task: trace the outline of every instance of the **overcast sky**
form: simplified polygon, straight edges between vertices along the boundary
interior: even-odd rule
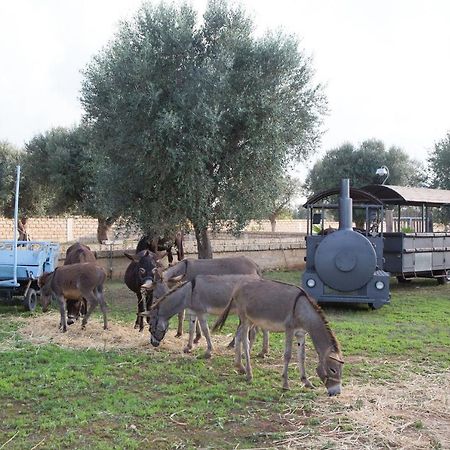
[[[443,138],[450,128],[450,0],[270,0],[243,0],[246,9],[254,18],[259,30],[281,28],[299,35],[303,49],[313,58],[317,81],[324,84],[330,111],[324,122],[325,133],[319,155],[347,141],[355,144],[372,137],[383,140],[386,144],[400,146],[414,158],[424,160],[435,142]],[[78,100],[82,77],[80,72],[90,60],[112,37],[120,20],[131,17],[141,4],[141,0],[0,0],[0,138],[21,147],[36,134],[57,126],[69,126],[79,123],[82,111]],[[207,0],[193,0],[192,4],[201,12]]]

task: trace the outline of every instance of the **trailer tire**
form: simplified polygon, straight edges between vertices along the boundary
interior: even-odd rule
[[[37,295],[36,291],[32,288],[29,288],[24,298],[24,306],[26,310],[30,311],[34,311],[36,307],[37,303]]]

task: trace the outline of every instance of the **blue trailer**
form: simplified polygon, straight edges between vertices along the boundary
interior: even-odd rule
[[[17,172],[15,198],[13,240],[0,240],[0,296],[5,297],[10,299],[14,296],[23,296],[23,302],[26,309],[32,311],[36,308],[37,302],[38,289],[37,280],[44,272],[51,272],[57,267],[59,254],[59,244],[54,242],[34,241],[18,241],[17,237],[18,207],[20,176],[20,166],[17,166]]]
[[[38,291],[37,280],[44,272],[51,272],[57,268],[59,252],[59,244],[53,242],[4,240],[0,242],[0,295],[9,299],[15,296],[22,296],[25,309],[32,311],[36,308]]]

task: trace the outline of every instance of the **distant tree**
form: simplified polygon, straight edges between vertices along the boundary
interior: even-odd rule
[[[292,214],[289,210],[289,207],[295,196],[299,194],[301,190],[301,182],[296,178],[287,175],[274,180],[272,186],[273,192],[270,198],[270,210],[269,217],[272,232],[276,232],[276,220],[282,216],[292,216]]]
[[[433,151],[430,154],[428,158],[428,163],[430,174],[430,185],[434,188],[450,190],[450,131],[441,141],[435,143]],[[438,218],[447,225],[450,221],[450,208],[446,207],[441,210]]]
[[[311,195],[330,188],[338,187],[342,178],[349,178],[352,186],[358,188],[371,183],[378,183],[382,181],[375,174],[377,169],[383,165],[388,167],[390,174],[386,184],[409,186],[419,186],[426,178],[424,170],[420,163],[410,158],[406,152],[395,146],[386,149],[382,141],[372,139],[363,142],[358,148],[349,143],[327,152],[323,158],[317,162],[310,171],[305,182],[306,192]]]
[[[387,166],[389,170],[389,177],[386,183],[392,185],[415,186],[422,185],[426,178],[425,172],[421,164],[410,158],[406,152],[394,146],[386,150],[384,143],[379,140],[372,139],[362,142],[358,149],[349,143],[327,152],[323,158],[317,162],[310,171],[305,182],[305,189],[308,195],[312,195],[327,189],[339,187],[341,178],[349,178],[352,187],[360,188],[368,184],[383,182],[376,174],[377,167]],[[354,211],[354,217],[357,227],[363,227],[365,222],[365,214],[361,211]]]
[[[188,218],[195,230],[200,258],[212,257],[207,228],[240,229],[249,219],[260,216],[267,208],[267,191],[273,180],[282,176],[289,162],[306,157],[315,146],[319,135],[318,127],[325,102],[319,85],[313,84],[311,62],[299,48],[297,38],[279,33],[270,33],[258,38],[253,33],[253,23],[241,8],[230,8],[226,1],[209,1],[202,21],[198,21],[195,11],[188,5],[145,4],[132,20],[124,23],[116,36],[106,49],[96,56],[86,70],[82,91],[82,103],[85,109],[85,119],[92,126],[97,147],[104,152],[104,173],[109,182],[110,204],[125,204],[130,216],[144,229]]]
[[[5,216],[12,217],[14,209],[16,173],[16,168],[20,163],[22,156],[22,152],[17,148],[8,142],[6,141],[0,141],[0,214]]]
[[[105,234],[115,219],[104,215],[107,208],[101,197],[103,191],[98,186],[98,174],[101,163],[98,159],[100,153],[93,150],[90,143],[89,128],[82,126],[78,126],[70,129],[62,128],[55,128],[45,133],[35,136],[26,146],[26,155],[23,170],[26,181],[23,195],[25,208],[29,214],[43,215],[72,214],[81,214],[88,215],[98,218],[100,228]]]
[[[441,141],[435,143],[433,151],[429,155],[428,161],[430,172],[430,178],[432,187],[443,189],[450,189],[450,131]]]

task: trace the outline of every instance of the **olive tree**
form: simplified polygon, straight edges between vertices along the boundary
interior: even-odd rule
[[[349,178],[352,186],[358,188],[368,184],[383,182],[375,175],[378,167],[387,166],[389,170],[389,178],[385,184],[409,186],[417,186],[424,182],[426,178],[424,170],[420,163],[410,158],[408,154],[398,147],[393,146],[386,150],[383,141],[372,139],[363,142],[357,147],[349,143],[344,144],[337,148],[327,151],[322,159],[316,162],[308,174],[305,183],[305,187],[308,194],[314,194],[330,188],[338,187],[342,178]]]
[[[85,120],[92,128],[97,148],[104,153],[103,171],[108,184],[109,202],[122,204],[142,228],[188,218],[194,228],[200,257],[212,257],[207,229],[240,229],[249,219],[260,217],[268,211],[267,192],[274,180],[281,177],[290,163],[303,159],[315,148],[319,135],[320,118],[326,104],[320,86],[314,83],[311,61],[300,48],[295,37],[278,32],[256,37],[253,22],[240,7],[230,7],[226,1],[209,1],[202,20],[198,20],[195,10],[186,4],[176,6],[162,3],[157,6],[145,3],[132,20],[124,22],[114,38],[105,49],[95,56],[86,69],[81,98],[85,113]]]
[[[55,214],[83,214],[92,216],[97,218],[99,223],[99,231],[106,230],[112,225],[114,218],[107,214],[107,208],[102,198],[102,189],[98,185],[100,161],[97,159],[100,153],[92,149],[89,128],[82,126],[78,126],[68,129],[59,127],[37,135],[26,144],[26,156],[23,162],[23,171],[25,182],[22,198],[24,207],[28,212],[36,215]]]

